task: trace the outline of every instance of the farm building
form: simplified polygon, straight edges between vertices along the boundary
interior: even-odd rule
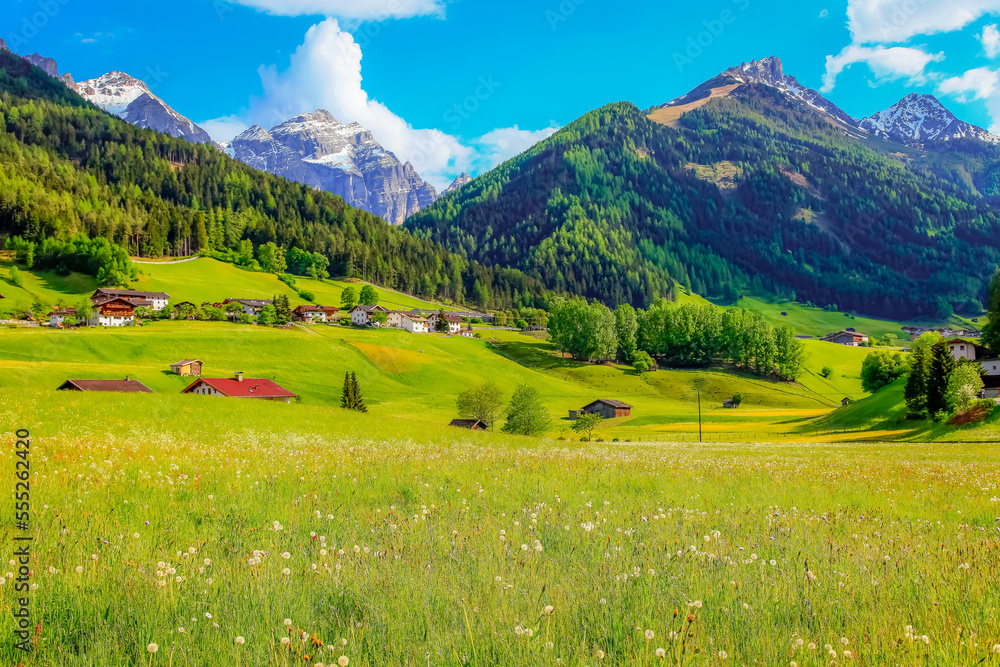
[[[161,292],[148,292],[110,288],[98,288],[90,298],[95,306],[101,301],[114,298],[123,298],[133,302],[133,305],[137,307],[143,305],[150,307],[154,311],[159,311],[166,307],[169,299],[169,295]]]
[[[258,315],[262,310],[264,306],[273,305],[273,300],[243,299],[227,299],[223,302],[223,306],[228,305],[232,303],[236,303],[240,305],[242,309],[242,313],[249,315]]]
[[[450,426],[479,431],[484,431],[488,429],[488,425],[483,421],[476,419],[455,419],[450,422]]]
[[[172,373],[182,376],[200,376],[202,371],[202,362],[199,360],[182,360],[169,365]]]
[[[335,307],[318,305],[301,305],[292,310],[293,319],[302,322],[333,322],[337,320],[339,316],[339,309]]]
[[[869,342],[869,336],[855,331],[844,330],[824,336],[821,340],[847,346],[852,346],[857,347],[865,345]]]
[[[852,401],[850,398],[846,397],[842,399],[841,403],[842,407],[845,407],[849,405]]]
[[[578,418],[580,414],[598,414],[607,419],[612,419],[618,417],[630,416],[632,406],[621,401],[608,399],[599,399],[585,406],[578,411],[574,418],[572,410],[569,418],[574,419]]]
[[[106,299],[95,301],[93,311],[88,321],[89,326],[124,326],[134,323],[134,311],[137,305],[145,304],[146,302],[119,297],[110,297]]]
[[[52,327],[61,327],[63,324],[65,319],[69,317],[75,317],[76,313],[75,308],[66,308],[64,309],[57,309],[48,313],[49,319],[49,325]]]
[[[79,379],[74,379],[68,380],[58,387],[59,390],[98,392],[143,393],[155,393],[138,380],[132,380],[127,374],[125,380]]]
[[[237,372],[234,378],[198,378],[181,393],[242,398],[251,398],[289,403],[296,395],[268,379],[245,379],[242,372]]]
[[[728,409],[734,409],[738,407],[738,404],[732,399],[728,399],[723,402],[723,408]]]

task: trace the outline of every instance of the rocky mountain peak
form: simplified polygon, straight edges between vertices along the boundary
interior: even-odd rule
[[[254,125],[224,147],[227,153],[249,165],[341,196],[348,204],[371,212],[394,224],[400,224],[419,209],[429,205],[438,197],[434,187],[423,181],[410,163],[404,163],[378,143],[371,132],[356,122],[345,124],[336,119],[328,110],[318,109],[312,112],[299,114],[267,130]]]
[[[462,187],[473,180],[467,173],[463,172],[441,193],[442,197],[461,188]]]
[[[773,86],[780,86],[786,81],[781,59],[773,55],[759,60],[753,60],[728,69],[721,74],[747,83],[761,83]]]
[[[947,141],[952,139],[969,137],[992,143],[1000,143],[1000,138],[983,129],[960,120],[935,97],[928,94],[911,93],[892,106],[859,121],[858,126],[873,135],[899,143],[910,145],[917,145],[929,141]]]
[[[0,39],[0,50],[10,50],[7,45],[5,41],[1,38]]]

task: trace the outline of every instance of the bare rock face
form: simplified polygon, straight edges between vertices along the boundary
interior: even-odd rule
[[[71,86],[84,98],[106,111],[120,117],[130,123],[146,129],[151,129],[197,143],[211,143],[211,138],[207,132],[173,109],[151,91],[146,83],[123,72],[113,71],[95,79],[82,81]]]
[[[23,57],[30,63],[40,68],[53,78],[58,78],[59,76],[57,64],[53,58],[44,57],[36,52],[36,53]]]
[[[401,224],[407,217],[436,200],[437,194],[433,186],[422,180],[413,167],[382,147],[367,129],[356,123],[342,124],[327,111],[322,109],[312,113],[301,114],[268,130],[254,126],[223,146],[231,156],[249,165],[341,196],[349,205],[366,210],[393,224]]]

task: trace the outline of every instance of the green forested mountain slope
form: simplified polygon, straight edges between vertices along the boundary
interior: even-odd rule
[[[708,296],[733,297],[738,290],[764,290],[886,318],[944,317],[956,312],[978,314],[986,280],[1000,260],[1000,219],[996,208],[970,189],[877,151],[767,86],[744,85],[725,99],[716,99],[682,117],[677,129],[653,123],[631,103],[612,104],[587,114],[544,141],[409,219],[407,227],[472,259],[518,268],[549,285],[604,300],[645,305],[666,292],[674,279]]]
[[[235,251],[270,242],[327,256],[334,275],[353,275],[424,296],[477,302],[481,307],[531,305],[546,293],[541,284],[517,271],[481,265],[389,225],[369,213],[349,207],[338,197],[256,170],[231,159],[210,146],[194,144],[133,126],[92,106],[56,80],[7,51],[0,51],[0,238],[15,235],[36,243],[103,237],[137,255],[158,256],[175,251]]]

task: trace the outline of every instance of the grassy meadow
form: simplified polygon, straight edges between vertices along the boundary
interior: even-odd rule
[[[336,421],[344,373],[356,372],[372,414],[388,420],[405,420],[418,429],[437,428],[456,417],[455,400],[463,390],[490,378],[509,396],[520,383],[538,387],[552,420],[550,436],[576,439],[566,414],[598,398],[616,398],[634,405],[632,416],[605,421],[595,435],[609,440],[692,439],[698,434],[698,391],[701,395],[704,437],[719,440],[787,439],[799,436],[818,419],[839,408],[842,397],[863,398],[858,371],[866,351],[806,340],[808,356],[802,379],[797,384],[773,382],[720,369],[662,370],[640,376],[626,366],[585,364],[560,357],[550,343],[538,337],[511,331],[482,331],[484,339],[411,334],[400,330],[372,330],[322,325],[283,330],[216,322],[156,321],[141,327],[72,330],[0,329],[0,389],[40,394],[55,405],[67,400],[52,391],[67,379],[134,377],[160,395],[179,393],[191,380],[169,373],[169,363],[188,358],[203,360],[205,377],[229,377],[241,370],[249,377],[269,377],[301,397],[301,402]],[[739,410],[726,410],[721,403],[736,392],[743,393],[744,401]],[[836,370],[829,379],[820,376],[820,369],[828,365]],[[193,396],[197,405],[215,405]]]
[[[962,444],[769,444],[571,443],[415,427],[404,421],[318,411],[307,404],[256,404],[251,414],[237,401],[216,400],[207,411],[192,397],[22,393],[0,393],[1,466],[14,471],[13,428],[32,428],[32,620],[37,648],[29,657],[14,652],[10,619],[0,627],[0,664],[67,666],[514,665],[972,665],[1000,663],[1000,540],[997,533],[999,463],[993,448]],[[0,567],[0,608],[13,608],[12,568]],[[13,553],[11,514],[2,519],[4,550]]]

